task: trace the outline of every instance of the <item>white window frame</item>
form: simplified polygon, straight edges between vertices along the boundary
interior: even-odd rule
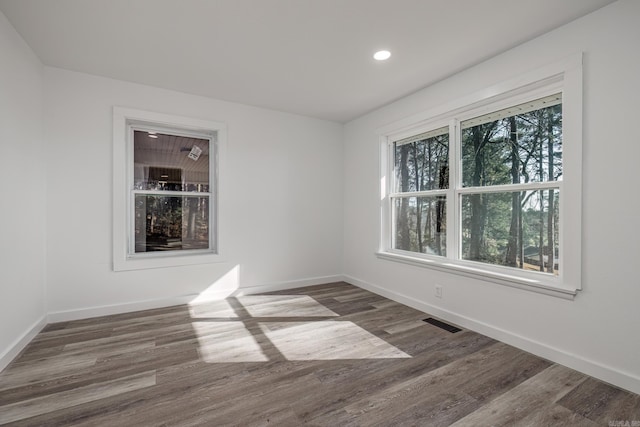
[[[381,218],[379,247],[377,253],[378,258],[430,268],[568,299],[572,299],[581,288],[582,124],[582,53],[530,72],[525,75],[496,85],[445,105],[416,115],[379,129],[380,149]],[[492,192],[500,190],[500,186],[473,188],[462,187],[460,149],[460,122],[475,117],[546,96],[562,92],[563,118],[563,176],[561,181],[526,184],[511,184],[501,189],[519,190],[546,187],[560,188],[559,255],[562,262],[558,276],[461,259],[461,195],[483,191]],[[449,164],[450,184],[448,189],[436,191],[446,194],[447,256],[443,257],[394,249],[392,232],[394,216],[391,198],[394,175],[393,142],[439,128],[449,125]]]
[[[219,250],[221,244],[220,221],[221,216],[219,207],[220,193],[219,183],[221,174],[221,158],[226,146],[226,127],[224,123],[120,107],[115,106],[113,111],[113,271],[120,271],[222,262]],[[209,175],[210,189],[209,193],[176,192],[162,191],[162,195],[209,195],[209,249],[144,253],[135,253],[133,211],[133,197],[138,193],[148,193],[152,191],[138,191],[133,188],[133,130],[144,130],[209,139],[210,143],[210,162]]]

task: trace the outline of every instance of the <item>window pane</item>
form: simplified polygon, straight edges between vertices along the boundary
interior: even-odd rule
[[[516,106],[462,122],[461,126],[463,187],[485,186],[518,183],[556,181],[562,178],[562,116],[561,93],[543,99]]]
[[[449,134],[448,128],[442,128],[435,131],[394,143],[395,173],[395,192],[422,191],[438,189],[444,189],[449,187],[448,164]]]
[[[462,195],[462,258],[470,260],[522,269],[558,274],[560,262],[558,253],[559,189],[549,189],[536,191],[489,193]]]
[[[209,196],[199,197],[162,196],[153,195],[135,194],[135,252],[170,251],[194,249],[209,249]]]
[[[395,239],[394,248],[414,252],[446,256],[446,195],[427,197],[406,197],[394,199],[395,215]]]
[[[141,190],[157,190],[209,192],[209,165],[210,145],[208,139],[197,138],[135,130],[134,135],[134,189]]]

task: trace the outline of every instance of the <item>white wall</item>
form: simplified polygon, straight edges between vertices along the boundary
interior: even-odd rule
[[[97,307],[161,300],[238,286],[242,288],[270,285],[292,286],[333,280],[342,270],[342,126],[334,123],[63,70],[45,67],[45,128],[48,150],[47,232],[49,309],[56,320],[66,318],[64,312]],[[227,263],[119,272],[112,272],[112,159],[112,109],[114,105],[222,122],[228,126],[226,158],[221,159],[223,170],[220,187],[222,253]],[[77,312],[67,317],[79,317]]]
[[[351,281],[640,393],[640,342],[636,337],[640,318],[640,281],[633,267],[640,257],[636,228],[640,199],[635,194],[640,138],[633,129],[638,113],[640,59],[635,45],[640,38],[640,2],[623,0],[346,125],[341,147],[342,127],[337,124],[46,67],[44,71],[44,117],[42,112],[43,70],[39,61],[0,13],[0,176],[4,191],[0,220],[0,368],[44,321],[45,313],[81,315],[83,309],[161,300],[223,288],[316,283],[345,272]],[[583,243],[583,291],[571,301],[377,259],[379,197],[377,128],[578,52],[585,51]],[[116,273],[111,270],[111,107],[115,105],[226,122],[229,133],[222,197],[225,263]],[[444,285],[444,299],[433,298],[433,284]],[[45,271],[48,296],[45,303]]]
[[[42,64],[0,12],[0,182],[2,186],[2,201],[0,205],[0,370],[27,341],[29,336],[43,324],[45,312],[45,236],[44,232],[45,202],[44,161],[42,135]]]
[[[640,134],[637,130],[640,87],[640,56],[637,46],[640,36],[640,1],[622,0],[432,86],[347,124],[345,128],[345,227],[344,240],[345,272],[351,281],[524,348],[640,393],[640,341],[637,336],[640,323],[640,277],[636,268],[640,255],[638,234],[640,199],[637,194],[640,151]],[[584,50],[583,227],[583,289],[573,302],[432,270],[377,259],[373,254],[377,250],[379,225],[378,140],[376,128],[440,105],[571,55]],[[434,283],[444,285],[444,299],[434,299]]]

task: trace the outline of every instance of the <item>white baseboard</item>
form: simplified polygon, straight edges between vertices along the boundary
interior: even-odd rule
[[[291,281],[279,282],[256,286],[239,289],[234,295],[247,295],[259,293],[264,293],[297,288],[324,284],[344,281],[344,275],[333,275],[331,276],[324,276],[304,279]]]
[[[358,279],[348,275],[344,275],[343,280],[348,283],[370,291],[377,294],[471,330],[490,337],[556,363],[563,365],[629,391],[640,394],[640,378],[636,376],[568,352],[550,346],[511,332],[476,320],[457,313],[434,306],[419,300]]]
[[[8,347],[0,356],[0,372],[6,368],[31,341],[47,324],[47,320],[46,316],[44,316],[38,320],[25,332]]]
[[[146,300],[128,303],[89,307],[87,308],[50,312],[47,317],[48,323],[53,323],[78,320],[110,315],[126,313],[136,311],[167,307],[175,305],[179,305],[186,304],[193,300],[198,295],[186,295],[162,299]]]
[[[234,290],[224,290],[217,292],[208,292],[205,294],[193,294],[161,299],[147,300],[117,304],[54,312],[49,313],[47,317],[48,323],[52,323],[75,320],[85,319],[95,317],[166,307],[177,305],[187,304],[196,300],[200,302],[219,300],[232,296],[246,295],[290,289],[327,283],[341,281],[345,278],[341,275],[333,275],[281,282],[277,282],[263,285],[247,287]]]

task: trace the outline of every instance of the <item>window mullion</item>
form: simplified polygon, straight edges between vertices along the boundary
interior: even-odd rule
[[[210,192],[182,191],[155,190],[154,190],[132,190],[133,195],[148,195],[171,196],[175,196],[180,197],[178,196],[193,197],[209,197],[213,194]]]
[[[390,213],[387,226],[390,234],[386,243],[386,244],[390,245],[389,248],[394,248],[396,243],[395,241],[396,231],[396,213],[394,207],[394,202],[393,198],[390,194],[392,190],[396,188],[395,157],[394,148],[394,144],[389,142],[387,146],[388,175],[387,190],[388,197],[387,195],[388,204],[387,208]]]
[[[411,191],[395,193],[390,193],[390,197],[396,198],[411,197],[434,196],[441,195],[445,195],[449,193],[449,189],[444,189],[440,190],[435,190],[415,191]]]
[[[543,182],[533,182],[517,184],[508,184],[479,187],[467,187],[458,189],[458,194],[469,194],[492,193],[506,192],[523,191],[534,191],[552,189],[560,189],[562,181],[547,181]]]
[[[460,204],[458,198],[457,190],[461,184],[461,175],[459,161],[460,146],[459,127],[459,121],[452,119],[449,125],[449,139],[450,143],[449,152],[449,188],[447,196],[447,247],[451,249],[447,253],[447,257],[455,260],[460,259],[460,249],[461,245],[460,228],[460,213],[459,215]]]

